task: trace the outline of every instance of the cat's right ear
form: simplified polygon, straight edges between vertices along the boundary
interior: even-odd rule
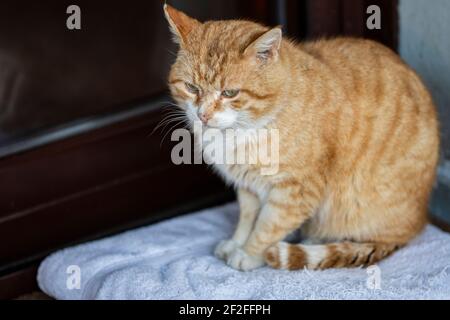
[[[198,27],[201,23],[195,19],[188,16],[182,12],[164,3],[164,10],[167,21],[169,22],[170,28],[174,36],[175,42],[181,45],[185,44],[188,35],[194,28]]]
[[[255,57],[262,61],[277,60],[280,48],[282,39],[282,31],[280,27],[276,27],[271,29],[260,36],[247,47],[244,52],[244,55],[251,56]]]

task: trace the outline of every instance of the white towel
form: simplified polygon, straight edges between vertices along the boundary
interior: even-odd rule
[[[58,299],[450,299],[450,235],[432,226],[428,226],[422,234],[406,247],[398,251],[372,269],[332,269],[321,271],[300,270],[296,271],[281,271],[265,267],[249,272],[235,271],[213,255],[214,246],[222,239],[230,237],[237,219],[238,207],[233,203],[224,206],[205,210],[127,232],[107,238],[58,251],[45,259],[39,268],[38,281],[40,288],[49,295]]]

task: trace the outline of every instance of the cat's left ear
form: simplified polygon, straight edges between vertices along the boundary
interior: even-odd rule
[[[248,56],[250,55],[254,56],[263,61],[266,61],[271,59],[276,60],[278,57],[282,39],[282,31],[280,27],[276,27],[261,35],[254,41],[245,49],[244,54]]]
[[[185,44],[188,35],[194,28],[198,27],[201,23],[196,19],[192,18],[180,11],[164,3],[164,10],[166,18],[169,23],[171,30],[174,35],[175,42],[179,43],[181,45]]]

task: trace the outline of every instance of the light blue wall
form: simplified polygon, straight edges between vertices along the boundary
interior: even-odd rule
[[[413,67],[421,76],[432,93],[435,101],[439,109],[441,118],[443,138],[447,159],[450,159],[450,53],[450,0],[400,0],[399,5],[400,24],[399,49],[401,55],[407,63]]]
[[[425,82],[432,94],[439,111],[441,126],[442,148],[442,159],[438,174],[438,179],[431,204],[431,211],[440,218],[450,222],[450,0],[399,0],[399,6],[399,51],[404,60],[415,69]]]

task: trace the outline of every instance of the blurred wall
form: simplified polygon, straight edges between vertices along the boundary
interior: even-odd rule
[[[400,54],[420,75],[430,89],[439,112],[441,126],[442,148],[442,159],[439,171],[439,178],[438,187],[433,197],[432,210],[440,217],[450,221],[450,34],[450,1],[446,0],[399,0],[399,50]]]
[[[401,55],[421,76],[431,91],[436,104],[439,108],[441,119],[444,147],[444,152],[447,159],[450,159],[450,34],[450,1],[446,0],[435,0],[431,1],[423,0],[401,0],[399,4],[400,24],[400,33],[399,50]]]

